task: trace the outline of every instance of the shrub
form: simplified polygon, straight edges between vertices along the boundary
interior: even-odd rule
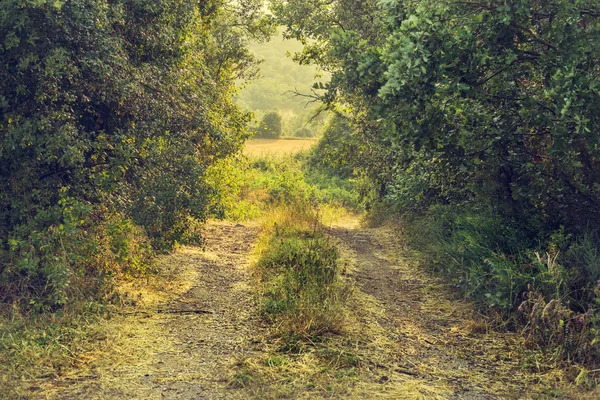
[[[208,183],[216,189],[215,202],[209,206],[215,215],[238,220],[255,217],[274,206],[297,203],[297,201],[348,207],[361,211],[362,205],[354,188],[354,182],[349,179],[330,175],[315,168],[307,168],[305,153],[292,156],[263,156],[246,160],[242,158],[230,158],[218,163],[208,171]]]
[[[0,253],[0,298],[3,304],[19,304],[21,308],[37,311],[54,310],[77,298],[95,296],[111,288],[105,284],[110,278],[118,276],[123,277],[138,275],[147,272],[152,252],[149,242],[142,229],[121,214],[104,215],[101,211],[72,198],[63,198],[52,212],[60,215],[62,223],[51,226],[44,230],[34,229],[26,236],[20,236],[15,232],[9,239],[10,249]],[[45,214],[39,213],[38,218]]]
[[[316,189],[314,193],[315,198],[321,203],[326,203],[344,207],[356,210],[363,210],[363,202],[362,202],[354,181],[348,178],[343,178],[336,175],[332,175],[327,172],[322,171],[314,167],[306,170],[305,178],[308,184],[313,185]]]
[[[548,301],[544,295],[534,291],[530,291],[523,294],[524,302],[518,307],[526,323],[523,332],[529,344],[536,344],[553,349],[556,358],[565,360],[569,362],[577,362],[596,367],[600,365],[600,346],[598,338],[600,334],[600,323],[597,311],[591,307],[585,312],[575,312],[558,299]]]
[[[15,301],[19,292],[26,304],[39,301],[54,309],[71,300],[74,292],[87,292],[88,286],[76,289],[78,278],[95,269],[101,271],[115,259],[126,269],[140,270],[140,257],[129,255],[137,253],[132,236],[148,237],[156,248],[166,252],[176,243],[198,239],[189,233],[190,221],[206,220],[215,190],[206,181],[206,169],[217,161],[237,152],[250,133],[246,126],[251,117],[232,104],[237,79],[251,74],[254,58],[244,46],[249,35],[259,40],[270,32],[270,24],[261,19],[260,5],[246,5],[243,11],[205,2],[155,1],[110,2],[94,0],[24,2],[19,0],[9,0],[0,2],[1,58],[0,81],[0,295],[6,301]],[[239,29],[224,29],[213,20],[236,20],[249,11]],[[127,220],[123,226],[107,221],[118,214]],[[235,51],[223,53],[221,43],[235,43]],[[101,273],[96,282],[103,282]]]
[[[339,116],[334,116],[324,130],[323,136],[316,146],[311,151],[308,158],[308,164],[313,168],[326,172],[331,175],[335,175],[345,178],[352,176],[355,162],[360,161],[351,155],[360,153],[358,146],[352,135],[353,129],[347,119]]]

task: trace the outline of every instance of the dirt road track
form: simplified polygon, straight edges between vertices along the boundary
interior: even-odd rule
[[[258,227],[221,222],[208,224],[205,234],[208,239],[205,250],[187,247],[161,261],[178,288],[164,289],[171,294],[169,299],[150,310],[140,307],[111,321],[112,329],[120,331],[119,339],[111,350],[75,373],[57,379],[46,385],[42,398],[67,399],[244,399],[248,398],[457,399],[510,399],[549,398],[552,389],[547,383],[556,381],[555,371],[526,368],[531,362],[515,334],[493,332],[478,315],[470,304],[462,300],[438,279],[432,277],[417,263],[405,256],[406,250],[393,227],[361,228],[357,219],[326,229],[341,249],[345,280],[353,290],[348,302],[345,331],[309,348],[305,354],[280,356],[285,360],[265,377],[259,376],[278,349],[260,317],[249,260],[250,253],[258,234]],[[320,364],[318,356],[324,349],[352,355],[359,361],[351,366],[351,371],[339,371],[339,364]],[[256,376],[245,385],[232,385],[232,380],[243,363],[255,367]]]
[[[111,322],[116,330],[121,326],[128,331],[128,341],[119,345],[122,355],[109,354],[106,359],[100,359],[83,374],[63,379],[56,383],[58,387],[50,397],[61,399],[228,399],[236,398],[236,392],[228,389],[235,361],[259,350],[253,340],[262,336],[264,330],[256,313],[255,297],[249,284],[251,280],[248,265],[248,256],[258,233],[258,228],[226,223],[212,223],[205,231],[207,249],[186,248],[161,261],[163,267],[171,268],[171,274],[189,287],[183,293],[154,310],[134,312]]]

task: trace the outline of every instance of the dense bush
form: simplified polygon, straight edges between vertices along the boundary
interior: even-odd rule
[[[124,229],[139,233],[139,242],[147,236],[154,247],[164,251],[177,241],[186,241],[188,221],[206,219],[214,189],[205,183],[206,167],[237,150],[245,138],[248,118],[231,103],[235,81],[252,68],[253,59],[244,47],[248,35],[259,37],[270,28],[256,19],[261,13],[249,13],[250,2],[240,9],[216,2],[74,0],[69,2],[9,0],[0,2],[0,294],[3,302],[25,301],[58,307],[77,291],[77,280],[90,271],[107,269],[106,256],[136,264],[145,257],[145,251],[130,245],[114,245],[124,239]],[[123,228],[114,229],[113,218],[123,218]]]
[[[294,155],[267,155],[248,159],[238,158],[224,160],[209,169],[208,181],[218,189],[212,209],[214,213],[235,220],[244,220],[256,217],[275,207],[299,202],[309,202],[316,206],[347,207],[359,211],[364,207],[355,188],[355,183],[349,179],[336,176],[313,167],[309,167],[306,160],[309,156],[305,152]]]
[[[306,127],[302,127],[294,132],[294,137],[306,138],[315,136],[315,133],[310,129]]]
[[[352,177],[357,159],[357,158],[346,156],[358,150],[356,141],[352,140],[353,131],[348,120],[342,116],[336,115],[330,121],[323,132],[323,136],[311,151],[308,160],[309,165],[314,168],[330,172],[332,175],[336,175],[345,178]]]

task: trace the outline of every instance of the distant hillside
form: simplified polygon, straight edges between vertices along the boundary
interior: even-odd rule
[[[319,80],[323,81],[328,79],[325,73],[321,72],[314,66],[300,66],[291,59],[290,54],[301,51],[302,47],[301,43],[291,40],[285,40],[280,36],[275,36],[269,43],[251,44],[249,47],[259,59],[264,60],[260,66],[260,78],[252,82],[242,89],[235,102],[244,108],[255,113],[256,119],[260,121],[263,114],[267,111],[275,109],[281,113],[284,123],[284,135],[294,136],[297,131],[305,127],[309,129],[313,134],[317,134],[324,122],[322,118],[306,127],[306,125],[317,109],[318,105],[314,103],[308,104],[306,98],[295,96],[290,92],[296,90],[301,93],[309,93],[317,75],[322,76]]]

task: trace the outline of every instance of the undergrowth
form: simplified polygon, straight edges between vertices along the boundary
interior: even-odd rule
[[[343,320],[343,307],[347,294],[347,288],[339,276],[338,251],[334,243],[321,231],[317,213],[309,203],[297,202],[279,208],[273,212],[267,220],[261,239],[257,247],[258,258],[256,266],[262,285],[262,314],[273,325],[278,336],[283,339],[282,351],[298,351],[299,341],[306,340],[315,340],[323,334],[339,332],[342,328]]]
[[[293,155],[268,155],[247,158],[241,157],[226,160],[211,169],[209,179],[219,187],[219,193],[213,212],[223,218],[236,221],[250,220],[267,214],[275,207],[300,201],[307,201],[320,206],[328,205],[334,207],[362,211],[363,207],[360,197],[354,189],[354,182],[348,178],[341,178],[323,171],[308,167],[305,152]]]
[[[282,204],[272,209],[264,216],[262,233],[255,248],[255,271],[259,282],[260,314],[271,327],[271,345],[269,353],[259,357],[244,359],[238,362],[230,383],[232,387],[243,388],[258,398],[296,398],[299,389],[320,397],[349,394],[349,389],[358,376],[360,358],[345,347],[337,346],[344,328],[347,302],[351,292],[346,282],[340,277],[340,252],[333,238],[324,233],[321,221],[322,209],[316,204],[297,198],[292,202]]]
[[[45,313],[26,316],[18,309],[5,312],[0,318],[0,397],[7,399],[29,398],[33,391],[39,390],[38,384],[40,380],[59,377],[63,372],[85,365],[89,358],[85,354],[95,350],[106,336],[99,322],[109,313],[110,307],[102,303],[91,301],[74,303],[54,313]]]
[[[37,380],[60,377],[65,371],[86,364],[83,354],[98,346],[96,334],[102,322],[122,301],[115,289],[118,284],[146,277],[156,272],[153,262],[154,252],[144,230],[120,213],[110,213],[84,209],[78,210],[75,204],[65,202],[63,206],[64,219],[62,224],[31,234],[26,241],[12,240],[10,254],[6,253],[0,271],[0,398],[28,398],[28,387],[34,387]]]
[[[563,365],[577,364],[596,371],[600,365],[600,242],[597,234],[590,230],[579,235],[568,234],[562,227],[546,235],[529,232],[527,226],[508,220],[492,210],[481,209],[476,212],[447,206],[433,206],[425,215],[408,217],[405,221],[406,236],[413,246],[418,249],[435,271],[443,274],[468,297],[477,301],[487,310],[503,317],[506,327],[519,330],[529,346],[545,350],[551,361]],[[586,380],[599,378],[592,373]]]
[[[357,375],[358,357],[346,349],[338,349],[332,343],[332,334],[336,337],[344,330],[346,304],[351,291],[340,275],[340,255],[335,240],[325,233],[324,226],[344,215],[350,210],[362,212],[364,206],[354,187],[356,183],[347,177],[341,178],[317,168],[312,168],[308,160],[309,152],[284,156],[264,156],[237,160],[226,167],[234,169],[238,177],[229,183],[223,199],[223,215],[228,218],[240,220],[259,217],[262,223],[262,231],[255,249],[254,266],[258,282],[261,315],[271,327],[272,350],[264,357],[240,360],[230,383],[232,387],[244,388],[259,398],[294,398],[298,385],[318,396],[331,396],[339,392],[345,392]],[[278,381],[265,391],[264,381]]]

